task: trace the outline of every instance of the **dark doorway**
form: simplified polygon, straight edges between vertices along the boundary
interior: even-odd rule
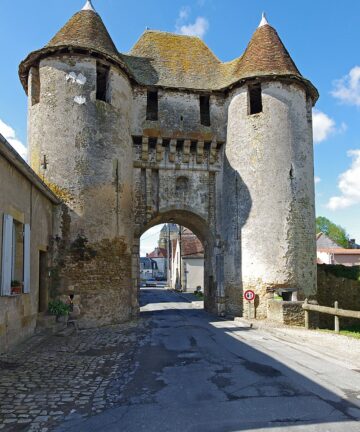
[[[39,251],[39,301],[38,306],[39,304],[38,311],[39,313],[46,312],[48,304],[48,289],[47,282],[48,278],[47,277],[47,252],[43,251]]]

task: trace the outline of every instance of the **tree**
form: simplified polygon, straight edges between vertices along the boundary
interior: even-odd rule
[[[344,228],[332,222],[328,219],[324,217],[320,216],[316,218],[316,233],[322,232],[326,235],[332,240],[336,243],[345,248],[349,248],[349,236]]]

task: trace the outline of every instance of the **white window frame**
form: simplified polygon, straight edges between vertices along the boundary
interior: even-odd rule
[[[14,278],[14,254],[15,250],[14,245],[14,218],[10,215],[4,213],[3,220],[3,227],[2,250],[1,248],[2,256],[1,277],[0,296],[13,296],[11,289],[11,283]],[[30,293],[30,241],[31,233],[29,224],[23,224],[23,231],[24,241],[23,245],[24,249],[23,254],[23,289],[22,294],[26,294]]]

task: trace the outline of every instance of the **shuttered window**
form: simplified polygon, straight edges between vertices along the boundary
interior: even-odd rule
[[[30,225],[21,223],[13,219],[13,216],[4,214],[3,221],[2,254],[1,279],[1,295],[6,296],[30,292]]]
[[[12,266],[13,250],[13,220],[12,216],[4,214],[3,221],[2,246],[2,260],[1,283],[1,294],[5,296],[11,295]]]

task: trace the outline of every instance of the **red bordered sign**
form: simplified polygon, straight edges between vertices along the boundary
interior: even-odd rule
[[[255,299],[255,295],[254,291],[250,290],[246,290],[244,293],[244,299],[248,301],[253,301]]]

